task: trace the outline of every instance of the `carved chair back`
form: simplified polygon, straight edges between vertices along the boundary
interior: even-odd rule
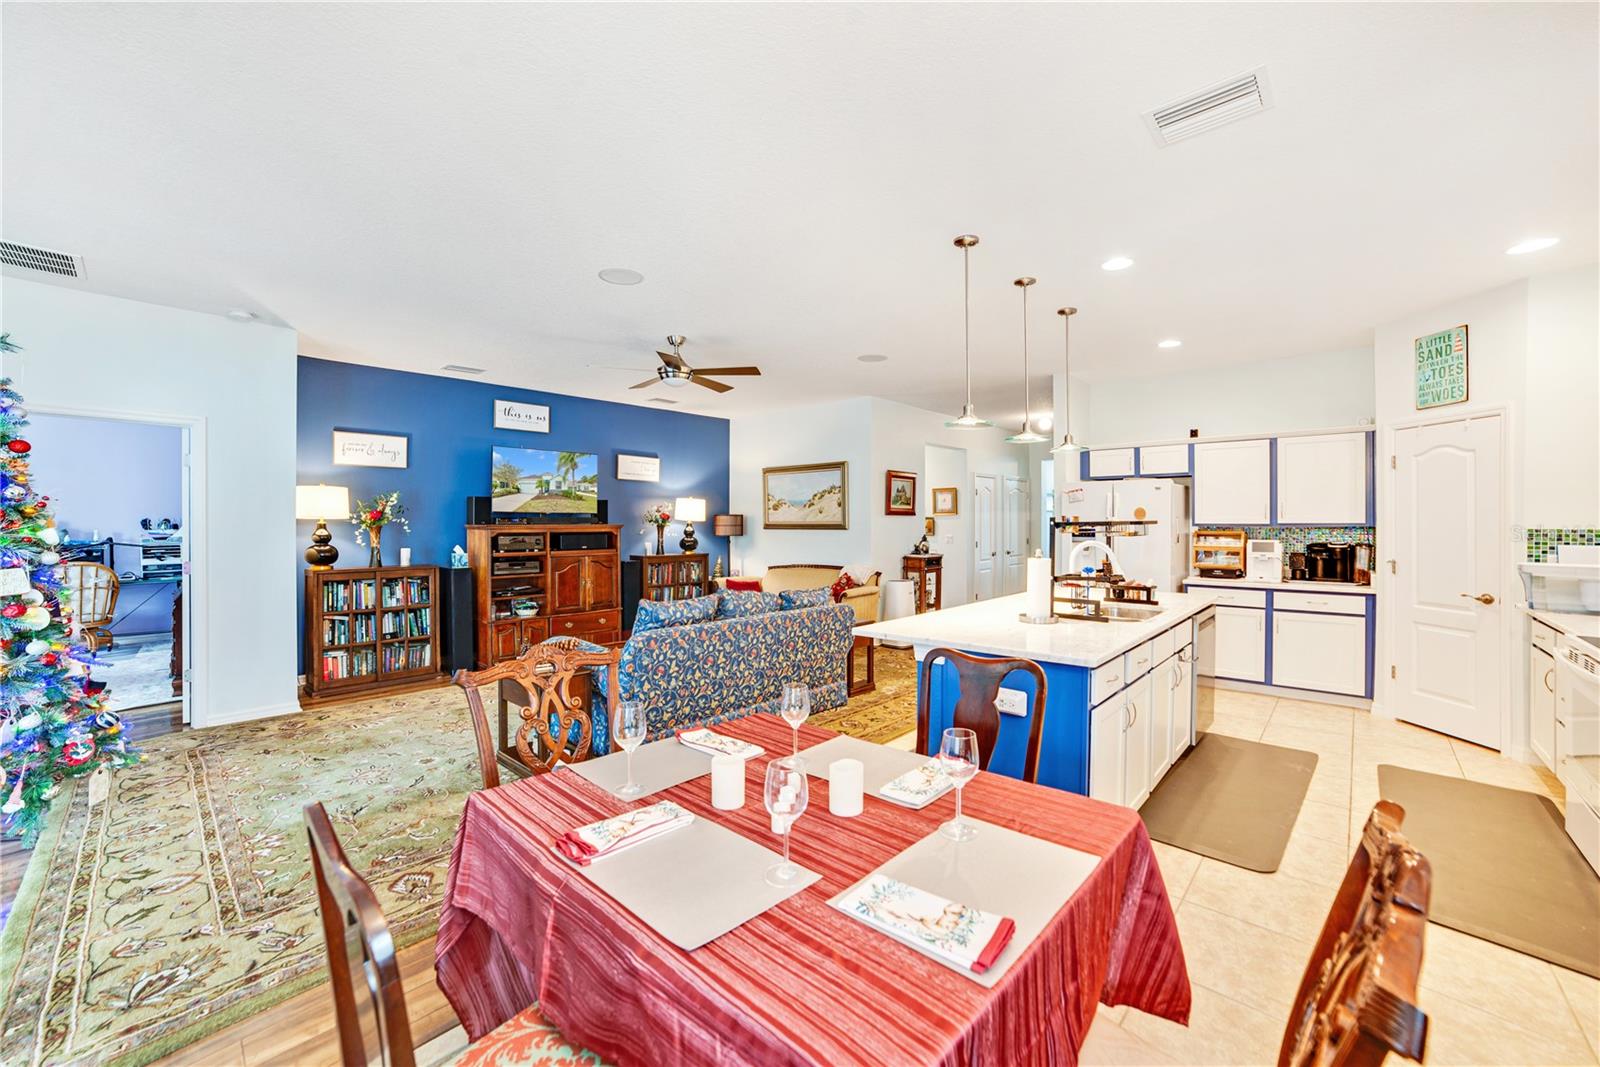
[[[519,761],[535,775],[551,771],[560,763],[579,762],[589,757],[594,730],[587,703],[589,686],[574,686],[581,671],[603,666],[607,671],[607,722],[611,719],[617,702],[619,650],[587,651],[577,639],[562,637],[531,646],[520,655],[475,672],[457,671],[452,680],[465,691],[474,729],[484,788],[496,788],[500,783],[497,753],[479,689],[484,686],[509,681],[527,693],[521,709],[521,722],[514,734],[513,745]],[[536,736],[540,744],[537,752],[531,739]],[[577,737],[572,737],[574,724],[578,726]]]
[[[1340,887],[1303,976],[1278,1057],[1283,1067],[1377,1067],[1391,1051],[1420,1063],[1426,1045],[1427,1019],[1415,1003],[1431,889],[1431,868],[1428,860],[1413,848],[1399,830],[1405,811],[1393,802],[1379,801],[1365,825],[1362,839]]]
[[[923,659],[918,695],[917,750],[923,753],[929,752],[931,676],[934,666],[941,658],[953,666],[957,675],[960,692],[952,715],[951,726],[972,729],[977,737],[981,768],[988,769],[1000,728],[1000,715],[996,703],[1002,682],[1011,672],[1020,670],[1030,675],[1035,682],[1023,776],[1026,781],[1036,781],[1047,690],[1044,672],[1036,662],[1027,659],[980,657],[943,647],[930,650]]]

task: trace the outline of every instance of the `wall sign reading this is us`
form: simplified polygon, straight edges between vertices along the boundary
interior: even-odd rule
[[[506,429],[545,433],[550,432],[550,410],[548,406],[495,399],[494,403],[494,427],[498,429]]]
[[[332,434],[332,461],[334,465],[391,468],[402,469],[408,467],[408,438],[404,436],[350,431],[334,430]]]

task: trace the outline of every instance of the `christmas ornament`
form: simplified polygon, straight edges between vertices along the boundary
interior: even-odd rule
[[[22,627],[32,630],[38,630],[50,625],[52,620],[49,611],[41,606],[35,606],[26,609],[18,621]]]
[[[14,725],[18,731],[31,731],[42,725],[43,720],[40,714],[36,712],[30,712],[15,720]]]
[[[3,492],[4,497],[7,501],[14,502],[19,502],[25,499],[28,495],[28,489],[23,485],[14,483],[6,486]]]
[[[24,614],[27,608],[22,602],[16,601],[0,607],[0,616],[7,618],[17,618]]]
[[[46,566],[56,566],[60,561],[60,555],[53,551],[45,551],[40,554],[39,559],[41,563]]]
[[[51,650],[52,646],[49,642],[36,638],[29,641],[24,650],[30,655],[39,656]]]
[[[67,740],[62,749],[62,758],[64,763],[70,767],[82,766],[93,754],[95,749],[95,741],[87,735]]]
[[[48,526],[40,531],[39,538],[45,543],[52,546],[56,546],[60,544],[61,540],[60,532],[53,526]]]
[[[17,438],[7,442],[6,446],[9,451],[15,454],[20,455],[27,454],[31,449],[31,444],[24,439]]]

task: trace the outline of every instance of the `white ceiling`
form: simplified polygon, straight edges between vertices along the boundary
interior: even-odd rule
[[[1074,370],[1101,379],[1363,346],[1373,324],[1464,293],[1597,258],[1600,52],[1595,4],[761,5],[8,4],[3,9],[3,236],[85,256],[83,288],[215,313],[238,307],[299,329],[305,354],[430,372],[449,362],[485,367],[494,381],[639,402],[625,387],[648,374],[664,334],[686,333],[691,364],[759,363],[768,372],[723,397],[693,388],[669,394],[715,415],[866,392],[951,411],[961,405],[960,259],[951,237],[974,231],[974,345],[980,412],[1021,412],[1017,274],[1037,275],[1030,318],[1038,386],[1061,359],[1059,303],[1075,303]],[[1172,147],[1157,148],[1139,118],[1143,110],[1261,64],[1277,96],[1275,109]],[[1516,239],[1559,234],[1560,246],[1526,258],[1502,254]],[[605,266],[640,270],[645,284],[618,288],[595,278]],[[1098,269],[1114,253],[1137,260],[1121,274]]]

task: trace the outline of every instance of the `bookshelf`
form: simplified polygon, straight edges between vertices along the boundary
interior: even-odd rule
[[[690,599],[707,595],[710,590],[708,554],[685,553],[680,554],[656,555],[652,554],[631,556],[630,560],[640,566],[641,600],[664,601]]]
[[[467,526],[467,551],[474,584],[476,620],[476,661],[479,669],[520,654],[527,647],[554,636],[575,636],[601,645],[621,642],[620,525],[595,524],[546,524],[501,523]]]
[[[358,568],[306,571],[306,633],[305,694],[311,698],[345,697],[368,691],[443,679],[439,661],[439,575],[435,566],[407,567]]]

